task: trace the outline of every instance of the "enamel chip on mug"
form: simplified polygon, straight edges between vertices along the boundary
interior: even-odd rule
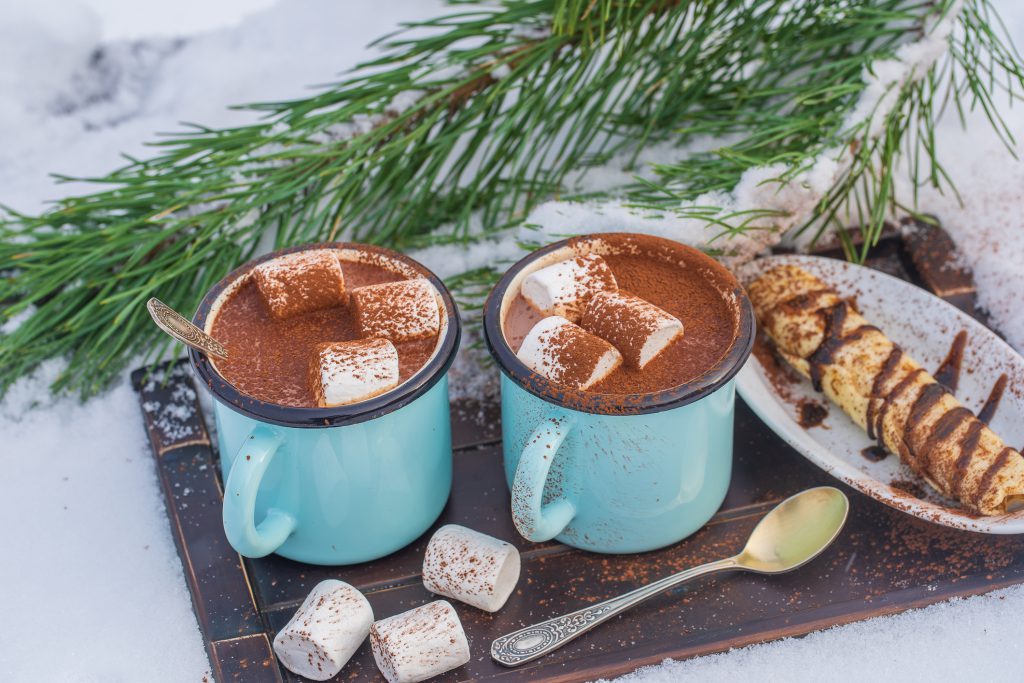
[[[273,317],[282,319],[309,312],[344,304],[346,295],[344,276],[335,251],[327,249],[316,249],[287,254],[255,266],[252,271],[254,280],[264,302]]]
[[[514,589],[520,574],[520,557],[517,549],[509,543],[458,525],[449,524],[438,529],[429,541],[424,559],[422,571],[424,585],[430,592],[451,598],[489,612],[495,612],[503,606]]]
[[[599,293],[592,297],[586,305],[580,324],[586,330],[608,341],[620,351],[627,365],[642,369],[676,339],[683,335],[683,324],[676,318],[657,306],[624,291]]]
[[[315,587],[292,618],[274,639],[273,648],[281,663],[293,673],[315,680],[327,680],[337,675],[368,635],[374,618],[370,604],[360,592],[348,584],[337,580],[325,580]]]
[[[428,679],[468,663],[470,659],[469,645],[459,618],[451,604],[442,599],[376,622],[370,628],[370,639],[372,651],[378,668],[389,683],[414,683]]]
[[[387,339],[360,339],[346,342],[331,342],[318,345],[314,350],[310,368],[310,385],[319,407],[331,407],[355,403],[383,393],[397,386],[399,381],[399,358],[395,346]]]
[[[574,322],[579,320],[583,307],[588,299],[596,293],[604,291],[617,291],[617,283],[611,270],[603,258],[597,255],[579,256],[544,267],[532,273],[523,280],[521,287],[521,294],[526,300],[544,315],[558,315]]]
[[[353,308],[361,337],[381,337],[397,342],[426,338],[438,334],[440,327],[440,312],[435,289],[427,279],[415,279],[365,286],[352,291]]]
[[[551,316],[538,321],[527,335],[516,356],[535,372],[555,382],[581,390],[586,390],[612,373],[622,362],[622,356],[613,345],[560,316]]]

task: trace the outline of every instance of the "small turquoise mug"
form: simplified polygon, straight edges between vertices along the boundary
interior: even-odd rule
[[[423,277],[432,282],[444,311],[438,345],[423,369],[392,391],[357,404],[331,408],[293,408],[262,401],[238,391],[217,372],[216,361],[193,349],[189,355],[195,374],[212,393],[224,486],[223,521],[227,539],[241,555],[258,558],[272,553],[303,562],[325,565],[343,565],[378,559],[414,541],[437,520],[450,494],[452,458],[447,373],[460,343],[461,325],[455,303],[442,282],[426,268],[398,252],[365,245],[334,243],[307,245],[278,251],[245,264],[221,280],[204,298],[192,322],[209,332],[219,306],[254,265],[291,252],[319,248],[336,248],[342,260],[371,252],[378,261],[409,277]]]
[[[537,542],[555,539],[572,547],[603,553],[627,553],[647,551],[675,543],[695,532],[713,516],[725,498],[731,475],[735,392],[733,379],[749,355],[754,341],[755,323],[752,307],[742,287],[722,264],[692,248],[669,240],[657,239],[659,255],[680,256],[714,272],[718,281],[728,285],[719,292],[736,311],[736,337],[732,346],[709,372],[686,384],[658,392],[614,397],[561,390],[518,360],[503,334],[504,319],[524,277],[541,267],[579,255],[637,249],[630,234],[616,233],[573,238],[537,250],[511,268],[499,281],[485,305],[484,330],[487,344],[501,371],[501,402],[505,473],[512,497],[512,516],[518,530],[526,539]],[[646,245],[656,238],[643,236]]]

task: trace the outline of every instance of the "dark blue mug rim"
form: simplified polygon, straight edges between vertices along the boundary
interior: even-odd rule
[[[320,242],[284,248],[250,260],[230,272],[206,293],[193,318],[193,323],[203,330],[213,305],[224,290],[258,264],[286,254],[321,248],[348,249],[375,252],[410,266],[433,284],[444,302],[447,316],[447,331],[438,350],[424,366],[408,380],[392,391],[356,404],[327,408],[291,407],[260,400],[238,390],[216,371],[207,355],[190,347],[189,357],[193,370],[201,381],[221,403],[241,414],[259,421],[288,427],[321,428],[352,425],[377,418],[400,409],[425,394],[444,377],[453,362],[459,347],[462,331],[461,319],[455,302],[443,281],[422,264],[399,252],[379,246],[348,242]]]
[[[563,408],[586,413],[617,416],[647,414],[670,410],[695,402],[714,392],[733,378],[744,365],[752,350],[756,332],[756,323],[752,305],[744,289],[733,274],[719,262],[699,250],[679,242],[655,236],[621,232],[580,235],[556,242],[531,252],[503,274],[485,301],[483,326],[486,346],[503,374],[538,398]],[[686,383],[657,392],[626,394],[600,394],[567,390],[534,372],[517,357],[508,344],[501,329],[501,306],[511,282],[529,264],[554,251],[582,243],[604,239],[627,240],[631,238],[659,241],[668,247],[698,255],[711,268],[725,277],[733,286],[732,292],[739,303],[737,337],[729,351],[706,373]]]

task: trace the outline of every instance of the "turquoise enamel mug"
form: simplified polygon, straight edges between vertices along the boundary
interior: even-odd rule
[[[656,549],[682,540],[706,524],[723,502],[731,476],[735,392],[733,379],[751,352],[756,322],[749,299],[736,279],[719,262],[683,244],[644,235],[645,244],[656,239],[663,258],[684,257],[715,273],[716,289],[735,313],[735,341],[710,371],[686,384],[648,394],[609,395],[565,391],[534,372],[516,357],[503,332],[506,313],[524,278],[539,268],[574,256],[635,248],[631,234],[617,233],[582,237],[555,243],[530,254],[504,274],[485,304],[484,330],[488,347],[500,368],[504,466],[512,500],[511,511],[517,530],[528,540],[539,542],[554,539],[576,548],[603,553],[632,553]]]
[[[359,403],[332,408],[296,408],[265,402],[238,391],[217,372],[216,361],[195,350],[189,350],[193,371],[212,394],[224,489],[223,519],[226,536],[235,550],[246,557],[261,557],[273,553],[298,561],[324,565],[342,565],[374,560],[410,544],[433,524],[445,505],[451,489],[452,459],[447,373],[460,343],[461,325],[455,303],[442,282],[423,266],[397,252],[364,245],[337,243],[309,245],[278,251],[245,264],[221,280],[204,298],[194,318],[195,324],[209,332],[220,304],[255,264],[295,251],[328,247],[338,249],[341,260],[372,252],[377,262],[411,277],[428,278],[443,308],[441,332],[434,352],[423,368],[395,389]]]

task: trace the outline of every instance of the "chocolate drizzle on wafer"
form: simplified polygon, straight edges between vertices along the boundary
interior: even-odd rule
[[[970,423],[964,436],[958,444],[959,454],[955,462],[952,480],[952,493],[959,498],[962,493],[963,483],[966,477],[972,457],[979,444],[984,426],[982,422],[975,420]]]
[[[883,389],[889,382],[899,366],[903,356],[903,350],[897,346],[893,346],[882,367],[873,380],[866,413],[866,427],[869,438],[876,439],[878,431],[875,427],[875,415],[880,405],[879,401],[883,402],[887,399],[882,393]]]
[[[931,471],[933,452],[940,442],[936,437],[934,428],[922,438],[920,432],[922,425],[931,409],[935,407],[947,392],[945,388],[939,383],[930,383],[922,387],[912,405],[907,418],[904,439],[900,442],[902,456],[916,469],[923,472]]]
[[[958,331],[945,358],[932,378],[893,343],[871,379],[863,415],[866,433],[879,444],[860,451],[867,460],[882,460],[886,451],[898,453],[902,460],[940,490],[959,499],[968,509],[994,515],[999,501],[989,500],[1004,471],[1019,471],[1019,452],[1002,444],[986,429],[1009,382],[1006,373],[1000,376],[977,416],[952,398],[959,383],[968,336],[966,331]],[[788,347],[781,349],[806,361],[804,369],[819,392],[829,365],[835,367],[840,349],[879,329],[851,314],[851,304],[806,276],[807,290],[771,300],[771,292],[785,291],[782,278],[795,276],[793,267],[784,267],[760,289],[762,297],[752,295],[767,330],[789,335]],[[796,351],[800,333],[778,332],[806,324],[810,315],[819,317],[822,334],[813,351]],[[828,384],[830,396],[841,389]],[[841,373],[834,381],[844,381]]]
[[[879,331],[877,327],[870,325],[862,325],[843,335],[843,328],[848,314],[850,303],[844,300],[821,311],[825,318],[825,334],[817,349],[807,358],[810,368],[811,380],[815,390],[821,391],[822,374],[824,366],[833,363],[836,354],[842,347],[872,331]]]
[[[998,378],[983,406],[978,413],[978,419],[989,425],[998,407],[1008,382],[1008,378],[1007,374],[1003,373]]]
[[[1009,459],[1015,452],[1013,448],[1009,447],[1004,447],[986,470],[981,479],[980,483],[975,489],[973,497],[973,502],[977,505],[981,499],[991,486],[995,477],[999,472],[1007,463]]]
[[[946,387],[950,393],[955,393],[958,387],[964,352],[967,340],[967,334],[966,330],[961,330],[955,337],[947,356],[936,371],[934,378],[938,383]]]
[[[889,454],[885,448],[876,445],[874,446],[869,446],[861,449],[861,455],[871,462],[878,462],[887,458]]]
[[[906,392],[914,383],[918,376],[926,373],[923,369],[917,368],[910,372],[894,386],[892,390],[883,395],[869,397],[869,407],[877,401],[872,413],[873,420],[870,422],[872,438],[876,438],[880,444],[884,444],[884,421],[892,404]]]

